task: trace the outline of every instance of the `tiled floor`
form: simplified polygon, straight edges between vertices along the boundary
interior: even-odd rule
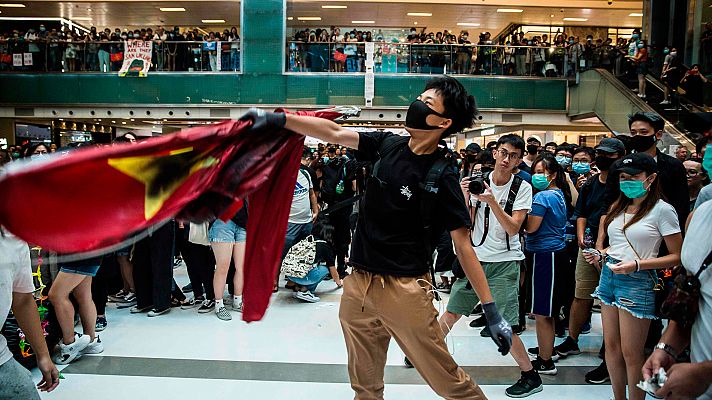
[[[346,371],[346,352],[337,316],[340,292],[332,282],[325,282],[317,290],[323,301],[316,304],[303,303],[291,298],[291,293],[284,290],[273,296],[272,305],[263,321],[249,324],[242,322],[236,312],[231,322],[219,321],[214,314],[198,314],[196,310],[173,309],[168,315],[149,319],[145,314],[131,315],[127,309],[118,310],[111,304],[107,309],[108,328],[100,334],[106,350],[101,356],[87,356],[64,369],[61,384],[55,392],[43,395],[43,399],[144,399],[183,399],[236,397],[258,399],[352,399]],[[504,389],[517,379],[517,368],[511,357],[500,356],[491,340],[479,337],[479,329],[469,328],[469,318],[455,326],[447,342],[456,361],[478,381],[490,399],[505,399]],[[610,387],[586,385],[582,375],[600,363],[596,355],[601,342],[600,315],[594,314],[593,331],[580,339],[584,354],[559,362],[560,374],[555,377],[544,377],[545,390],[531,398],[543,399],[608,399],[611,395]],[[386,377],[386,399],[434,399],[438,398],[420,378],[416,371],[402,368],[403,353],[393,341],[389,350]],[[521,336],[526,346],[536,346],[533,320]],[[176,278],[181,285],[187,283],[184,268],[176,269]]]

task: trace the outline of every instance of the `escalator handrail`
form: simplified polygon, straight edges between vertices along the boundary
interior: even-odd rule
[[[681,94],[676,92],[676,94],[679,99],[684,100],[684,104],[690,112],[706,112],[706,110],[691,101]],[[656,78],[651,74],[646,75],[646,80],[655,86],[658,90],[663,91],[667,85]],[[676,90],[676,88],[672,88],[670,89]]]

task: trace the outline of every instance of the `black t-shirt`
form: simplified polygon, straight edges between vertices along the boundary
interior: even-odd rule
[[[428,272],[428,262],[431,255],[427,253],[427,247],[421,212],[421,202],[423,194],[419,185],[424,181],[429,170],[439,155],[435,153],[426,155],[415,155],[405,142],[381,158],[378,176],[383,185],[373,178],[369,179],[363,202],[363,213],[359,219],[352,243],[350,263],[359,268],[375,273],[397,276],[419,276]],[[450,231],[469,226],[469,216],[459,184],[457,172],[453,169],[448,169],[443,174],[438,186],[439,190],[436,196],[432,221],[440,224],[440,228]],[[359,161],[377,161],[379,157],[378,153],[384,140],[395,135],[383,132],[360,133],[359,149],[356,156]]]
[[[318,239],[317,238],[316,247],[316,253],[314,261],[314,265],[324,264],[328,267],[334,267],[336,264],[336,257],[331,247],[326,243]]]
[[[587,227],[591,228],[592,234],[595,240],[600,222],[600,218],[604,211],[601,205],[605,202],[606,184],[600,182],[598,175],[592,175],[584,184],[580,189],[575,211],[575,218],[586,218],[587,222]]]
[[[232,217],[232,221],[237,225],[241,227],[246,229],[248,218],[248,209],[247,202],[245,202],[243,207]]]

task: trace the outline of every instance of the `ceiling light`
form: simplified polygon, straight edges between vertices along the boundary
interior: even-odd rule
[[[203,23],[209,24],[212,23],[225,23],[225,20],[223,19],[203,19],[202,22]]]
[[[112,123],[116,123],[116,121],[114,120],[111,121]]]
[[[345,5],[322,5],[321,8],[324,9],[345,9],[348,7]]]
[[[641,13],[632,13],[628,15],[631,17],[643,17],[643,14]]]
[[[298,17],[297,19],[300,21],[321,21],[321,17],[311,17],[307,16],[309,17]]]
[[[431,17],[432,15],[432,13],[418,12],[411,12],[406,14],[409,16],[422,17]]]
[[[583,22],[588,21],[588,19],[586,18],[576,18],[566,17],[568,18],[563,18],[564,21]]]
[[[292,18],[291,16],[286,19],[290,21],[293,20],[293,16]]]
[[[555,16],[556,15],[552,14],[551,13],[550,18],[554,18]]]
[[[124,121],[122,121],[122,125],[126,125],[127,123]]]
[[[414,21],[414,25],[418,25],[418,24],[417,20],[415,23]]]
[[[165,12],[184,12],[187,10],[183,7],[159,7],[160,11]]]
[[[521,9],[513,9],[503,8],[501,9],[497,9],[497,12],[504,13],[520,13],[524,11]]]
[[[16,3],[2,3],[1,5],[0,3],[0,7],[15,8],[25,8],[26,6],[27,5]]]
[[[354,20],[356,21],[351,21],[352,24],[374,24],[375,22],[376,21],[360,20]]]
[[[477,27],[481,25],[478,23],[457,23],[457,26]]]

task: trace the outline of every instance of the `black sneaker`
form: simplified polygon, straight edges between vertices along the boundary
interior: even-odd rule
[[[542,391],[543,389],[543,385],[541,379],[537,373],[535,372],[529,376],[523,372],[519,381],[515,384],[505,390],[505,394],[509,397],[516,398],[523,398]]]
[[[480,333],[480,336],[483,337],[491,337],[491,333],[489,327],[485,327]]]
[[[605,361],[603,361],[599,366],[585,375],[585,381],[590,384],[603,384],[610,381],[609,375]]]
[[[181,291],[184,293],[193,292],[192,283],[188,283],[188,284],[183,287],[182,287]]]
[[[527,353],[533,356],[539,356],[539,347],[533,347],[527,349]],[[554,352],[552,355],[552,359],[553,361],[557,361],[560,357],[559,354],[554,351]]]
[[[583,326],[581,332],[581,334],[589,334],[591,331],[591,324],[590,322],[586,322]]]
[[[100,332],[104,330],[107,326],[108,324],[106,318],[102,316],[98,317],[97,318],[95,328],[95,329],[96,332]]]
[[[483,315],[479,317],[470,322],[469,326],[475,328],[485,327],[487,325],[487,321],[485,316]]]
[[[200,306],[198,310],[198,313],[208,313],[213,311],[215,306],[215,301],[213,300],[204,300]]]
[[[558,371],[554,363],[553,359],[545,361],[541,357],[537,356],[536,360],[532,361],[533,368],[540,374],[547,375],[557,375]]]
[[[480,303],[476,305],[471,314],[471,315],[475,316],[479,316],[484,314],[483,309],[481,303]]]
[[[406,356],[404,359],[404,363],[407,369],[408,368],[414,368],[413,364],[410,361]]]
[[[521,335],[526,329],[526,326],[519,325],[516,325],[512,326],[512,332],[517,335]]]
[[[574,341],[571,337],[567,337],[564,342],[554,347],[554,351],[561,357],[559,358],[564,358],[571,355],[579,355],[581,352],[579,347],[576,341]]]

